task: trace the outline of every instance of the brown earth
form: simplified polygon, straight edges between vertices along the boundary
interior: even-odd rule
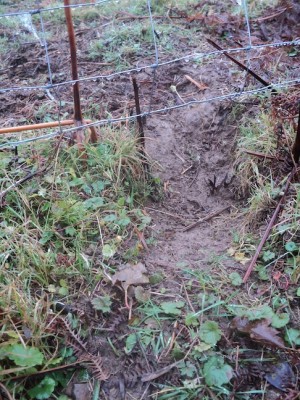
[[[240,205],[234,167],[236,139],[240,120],[232,118],[232,110],[236,104],[234,100],[213,101],[147,117],[145,127],[146,151],[155,163],[154,174],[162,180],[164,187],[163,199],[158,202],[149,202],[144,209],[153,218],[149,235],[155,239],[155,244],[142,256],[149,273],[162,273],[164,277],[163,287],[168,289],[169,298],[175,297],[179,290],[182,273],[185,269],[213,273],[212,265],[219,259],[228,272],[239,269],[243,272],[244,267],[225,255],[230,246],[233,232],[239,229],[243,222],[238,212]],[[207,60],[199,65],[182,61],[172,65],[159,68],[152,102],[156,109],[170,105],[179,105],[194,99],[200,100],[229,93],[255,83],[223,56]],[[42,105],[49,106],[49,115],[56,118],[59,112],[64,115],[72,115],[72,98],[70,89],[62,87],[53,91],[54,100],[63,100],[66,104],[60,109],[45,91],[0,93],[0,118],[2,126],[17,125],[25,121],[40,122],[38,111]],[[135,354],[120,361],[107,345],[102,355],[109,369],[116,374],[105,384],[106,397],[112,400],[125,398],[125,385],[127,389],[126,399],[150,399],[150,385],[139,383],[139,374],[150,371],[144,360],[147,356],[152,370],[162,368],[152,354]],[[83,109],[88,109],[93,104],[100,104],[100,110],[92,116],[96,119],[102,119],[107,111],[117,117],[133,109],[133,96],[130,76],[122,76],[108,81],[82,84]],[[47,82],[47,71],[44,56],[38,44],[24,44],[5,58],[1,74],[3,88],[29,82],[36,84]],[[285,48],[273,48],[271,56],[269,50],[261,50],[254,53],[252,67],[266,79],[283,78],[288,74],[291,80],[299,75],[299,62],[288,55]],[[290,40],[300,34],[295,22],[299,16],[299,5],[294,1],[292,11],[254,24],[253,34],[257,42],[263,43],[274,40]],[[56,82],[69,79],[68,49],[66,40],[61,41],[61,34],[57,31],[50,42],[49,51]],[[228,20],[209,34],[221,35],[225,32],[233,34],[224,47],[231,47],[238,40],[243,46],[246,42],[246,32],[244,27],[236,31],[234,22]],[[151,69],[136,74],[139,85],[143,110],[147,110],[152,92]],[[124,319],[115,313],[111,321],[107,321],[114,343],[122,349],[123,341],[117,338],[128,333],[128,327]],[[87,76],[111,71],[110,67],[91,64],[83,50],[79,56],[83,75]],[[84,49],[95,34],[82,25],[78,40],[80,49]],[[103,344],[105,334],[90,338],[89,351],[95,354]],[[185,43],[178,43],[176,56],[183,55],[192,51]],[[69,388],[70,395],[77,399],[82,398],[82,390],[87,393],[86,388]],[[188,225],[220,211],[218,215],[187,230]],[[255,113],[255,100],[243,99],[248,105],[248,112]],[[186,74],[207,88],[201,90],[185,78]],[[280,57],[281,61],[275,74],[270,74],[270,66],[274,66]],[[206,43],[200,42],[198,50],[212,50]],[[174,377],[164,377],[166,383],[179,378],[174,372]],[[175,85],[179,96],[170,90],[170,85]],[[172,327],[165,325],[165,333],[171,333]],[[267,10],[266,16],[271,15],[274,10]],[[239,61],[246,62],[246,57],[241,56]],[[92,310],[86,310],[86,315],[93,314]],[[150,58],[145,60],[141,54],[144,62],[151,62]],[[197,18],[189,24],[197,24]],[[278,17],[281,24],[278,31]],[[194,294],[199,289],[195,285]],[[186,21],[183,27],[188,28]]]

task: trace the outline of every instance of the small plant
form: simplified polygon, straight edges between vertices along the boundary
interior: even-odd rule
[[[64,302],[68,301],[69,296],[76,296],[76,282],[84,282],[86,287],[96,284],[103,274],[101,266],[108,263],[118,253],[121,257],[123,241],[129,233],[134,237],[133,246],[140,242],[136,232],[142,233],[152,221],[138,208],[138,204],[147,194],[147,184],[137,142],[133,134],[128,130],[102,130],[102,143],[86,148],[87,158],[86,162],[79,158],[76,148],[62,148],[57,156],[56,168],[34,182],[29,182],[8,193],[5,199],[5,205],[1,208],[0,277],[0,308],[2,317],[0,324],[2,335],[0,341],[0,357],[1,361],[0,376],[9,375],[13,368],[15,377],[43,367],[62,363],[64,358],[52,354],[51,341],[63,344],[57,333],[49,331],[50,308],[58,299]],[[35,387],[25,386],[31,398],[41,399],[42,393],[51,395],[59,386],[56,378],[50,375],[41,380]],[[108,295],[94,297],[92,304],[95,312],[110,313],[112,302]],[[19,157],[24,157],[29,168],[39,168],[38,162],[30,152],[30,148],[23,146]],[[2,168],[2,186],[9,185],[14,176]],[[51,147],[47,143],[39,147],[41,157],[49,157]],[[97,253],[100,260],[96,262],[94,254],[96,246],[101,250]]]

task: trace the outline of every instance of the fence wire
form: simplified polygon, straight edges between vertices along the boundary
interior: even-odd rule
[[[138,116],[149,116],[160,113],[164,113],[181,108],[214,101],[220,101],[258,94],[264,92],[269,91],[275,88],[285,88],[300,84],[300,78],[292,79],[280,82],[273,82],[268,86],[260,88],[230,93],[224,95],[214,96],[198,100],[189,101],[182,104],[160,108],[161,109],[153,109],[153,96],[157,79],[157,70],[161,67],[185,61],[198,61],[208,58],[229,54],[245,52],[247,59],[247,68],[251,69],[251,52],[268,48],[279,48],[285,46],[300,46],[300,37],[293,40],[255,45],[252,44],[251,24],[250,23],[247,0],[240,0],[244,15],[248,41],[247,46],[223,49],[204,52],[194,52],[176,58],[172,58],[164,61],[160,61],[158,46],[155,27],[155,19],[152,14],[152,7],[151,0],[145,0],[146,7],[151,31],[152,43],[154,50],[154,62],[151,64],[140,65],[127,69],[106,74],[100,74],[80,77],[78,80],[64,80],[63,82],[53,83],[53,78],[47,40],[47,34],[44,23],[43,14],[59,10],[63,10],[67,7],[73,8],[94,7],[100,7],[108,3],[116,3],[112,0],[100,0],[93,2],[49,7],[26,10],[0,14],[0,18],[7,18],[30,15],[30,23],[33,27],[32,15],[39,15],[41,31],[40,43],[45,52],[45,60],[47,65],[48,79],[48,83],[39,85],[23,85],[0,88],[0,93],[7,93],[15,91],[21,91],[44,90],[49,92],[63,86],[70,86],[78,82],[99,81],[108,80],[125,75],[129,75],[148,70],[152,71],[152,87],[151,87],[149,104],[147,112],[126,117],[102,119],[85,125],[85,127],[97,126],[135,120]],[[8,142],[0,145],[0,149],[17,146],[27,143],[39,140],[52,138],[59,135],[67,135],[79,129],[77,126],[72,128],[58,130],[60,131],[21,140]],[[32,28],[36,31],[35,27]]]

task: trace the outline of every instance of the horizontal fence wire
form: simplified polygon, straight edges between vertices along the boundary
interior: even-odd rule
[[[40,42],[45,50],[45,57],[47,65],[49,83],[40,85],[14,86],[4,88],[0,88],[0,93],[5,93],[15,91],[22,91],[41,90],[50,91],[62,86],[71,85],[80,82],[108,80],[125,75],[129,75],[150,69],[152,72],[152,87],[150,96],[149,107],[147,112],[126,117],[103,119],[84,125],[84,128],[128,121],[132,121],[141,116],[149,116],[160,113],[164,113],[185,107],[216,101],[220,101],[234,99],[244,96],[249,96],[270,91],[275,88],[285,88],[300,84],[300,78],[275,83],[271,82],[269,86],[250,90],[244,90],[223,95],[210,97],[199,100],[193,100],[182,104],[156,109],[152,109],[152,101],[154,89],[157,77],[156,72],[158,68],[184,61],[199,61],[206,58],[210,58],[226,54],[245,52],[247,56],[247,68],[251,69],[251,52],[268,48],[279,48],[285,46],[296,46],[300,45],[300,38],[295,38],[294,40],[254,45],[252,43],[251,27],[249,18],[247,0],[241,0],[241,5],[244,12],[248,41],[247,46],[217,50],[206,52],[195,52],[165,61],[160,61],[155,28],[155,19],[152,12],[151,0],[146,0],[145,3],[147,7],[152,39],[154,50],[154,64],[139,65],[125,70],[112,72],[107,74],[100,74],[89,76],[83,76],[76,80],[67,80],[57,83],[53,83],[51,68],[51,62],[49,54],[43,17],[42,13],[62,10],[67,7],[71,8],[94,7],[113,2],[113,0],[102,0],[94,2],[67,5],[62,5],[0,14],[0,20],[5,17],[7,18],[24,15],[40,15],[41,37]],[[83,128],[78,127],[74,127],[43,135],[17,141],[13,141],[1,144],[0,149],[17,146],[39,140],[52,138],[61,135],[67,135],[77,130]]]
[[[40,8],[28,10],[24,10],[15,12],[3,13],[0,14],[0,18],[3,17],[12,17],[24,15],[28,14],[33,15],[40,13],[46,12],[50,12],[58,10],[62,10],[66,8],[71,8],[71,9],[88,7],[101,5],[106,3],[113,2],[115,1],[113,0],[101,0],[96,2],[64,5],[50,7]]]
[[[33,142],[39,140],[52,138],[56,136],[65,135],[83,129],[90,127],[94,127],[113,124],[123,122],[136,120],[139,117],[147,117],[156,114],[160,114],[190,106],[206,103],[216,101],[235,99],[245,95],[246,96],[254,95],[270,91],[275,88],[285,88],[300,84],[300,78],[271,85],[270,86],[246,91],[230,93],[226,95],[216,96],[210,98],[199,100],[194,100],[181,104],[150,111],[143,113],[125,117],[105,119],[86,124],[82,127],[77,127],[62,129],[58,132],[48,134],[26,139],[18,141],[14,141],[6,143],[0,145],[0,149],[11,147],[15,147],[22,144]]]
[[[176,58],[155,64],[156,63],[143,66],[139,66],[118,72],[114,72],[109,74],[100,74],[87,77],[83,77],[76,80],[70,80],[53,84],[30,86],[23,86],[11,87],[3,89],[0,89],[0,93],[3,93],[11,91],[28,90],[40,90],[56,88],[62,86],[68,85],[72,85],[77,82],[81,82],[101,80],[110,79],[126,74],[138,73],[147,69],[151,69],[176,63],[182,61],[199,61],[206,57],[211,57],[219,55],[223,55],[225,53],[236,53],[246,51],[250,49],[249,47],[241,47],[237,48],[232,48],[221,50],[216,50],[206,53],[194,53],[185,55],[181,57]],[[256,50],[266,48],[278,48],[284,46],[295,46],[300,45],[300,38],[291,41],[281,42],[259,45],[252,46],[251,50]]]

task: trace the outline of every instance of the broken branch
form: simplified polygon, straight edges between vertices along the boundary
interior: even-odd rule
[[[266,81],[249,68],[245,65],[240,62],[230,55],[229,54],[229,53],[223,50],[224,49],[212,40],[211,39],[207,39],[208,43],[210,44],[217,49],[224,52],[223,53],[224,55],[236,64],[241,68],[246,71],[262,84],[267,87],[270,86],[270,83]],[[275,89],[271,89],[274,91],[275,91]]]

